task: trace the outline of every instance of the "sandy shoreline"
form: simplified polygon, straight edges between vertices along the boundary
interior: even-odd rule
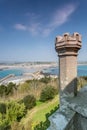
[[[9,64],[5,65],[7,64],[3,65],[5,64],[1,65],[0,66],[0,70],[8,69],[12,69],[16,68],[14,69],[20,68],[24,68],[29,69],[33,68],[37,69],[35,68],[40,69],[51,67],[53,66],[54,67],[58,65],[56,63],[44,64],[30,64],[26,63],[24,64],[17,64],[7,65]]]
[[[44,69],[46,69],[51,67],[55,67],[58,65],[56,63],[44,64],[31,64],[33,65],[28,64],[24,63],[26,64],[20,64],[6,65],[0,65],[0,70],[16,69],[26,69],[26,74],[25,72],[22,76],[18,76],[6,77],[6,80],[4,77],[4,80],[0,81],[0,84],[8,84],[10,82],[16,83],[17,84],[25,82],[26,80],[33,79],[39,79],[44,77],[45,76],[41,73],[40,72]],[[33,72],[29,72],[30,69],[31,71],[31,69],[35,71]],[[28,73],[27,71],[28,69]]]

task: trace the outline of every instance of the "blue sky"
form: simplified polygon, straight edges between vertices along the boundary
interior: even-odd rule
[[[82,48],[79,52],[78,60],[81,61],[87,61],[87,0],[0,0],[0,62],[7,61],[57,61],[57,55],[55,51],[55,47],[54,43],[56,35],[61,35],[65,33],[66,32],[70,32],[68,33],[73,34],[73,32],[79,32],[82,36]]]

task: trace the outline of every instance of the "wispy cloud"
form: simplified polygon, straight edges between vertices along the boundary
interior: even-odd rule
[[[77,7],[77,5],[73,4],[68,4],[64,6],[60,8],[59,8],[55,11],[54,12],[50,18],[49,19],[48,23],[44,25],[45,24],[41,23],[41,21],[39,17],[33,13],[30,14],[30,13],[25,14],[30,18],[30,22],[29,25],[16,24],[14,27],[15,27],[15,29],[21,30],[25,30],[23,31],[28,30],[31,34],[35,35],[40,34],[44,36],[48,36],[53,30],[56,30],[54,29],[62,25],[67,22],[72,14],[73,13],[74,13]]]
[[[46,27],[43,31],[43,34],[47,36],[48,35],[54,30],[56,30],[54,29],[62,25],[67,22],[72,14],[73,12],[74,14],[75,9],[76,11],[77,6],[73,4],[67,4],[69,5],[65,5],[65,6],[61,8],[56,10],[52,16],[51,19],[52,20],[48,23],[47,28]]]
[[[27,30],[27,29],[26,25],[20,24],[16,24],[15,23],[14,28],[18,30],[23,30],[23,31]]]
[[[55,28],[56,27],[60,26],[66,22],[67,20],[68,22],[68,20],[71,15],[76,9],[76,5],[72,4],[69,4],[57,10],[56,11],[53,16],[52,19],[52,23],[51,21],[50,26]]]
[[[42,28],[41,29],[41,24],[37,22],[36,23],[32,23],[28,28],[28,31],[32,33],[34,35],[35,35],[41,32]]]

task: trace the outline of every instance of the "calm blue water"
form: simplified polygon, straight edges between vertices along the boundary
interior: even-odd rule
[[[23,70],[25,69],[8,69],[4,70],[0,70],[0,79],[5,77],[6,76],[10,74],[14,74],[16,76],[22,76],[24,72],[25,73],[28,72],[32,73],[30,72],[35,72],[35,69],[27,70],[29,69]],[[82,65],[78,66],[77,72],[78,76],[87,76],[87,65]],[[57,75],[59,74],[59,70],[56,66],[55,68],[52,68],[44,69],[43,72],[48,74]]]
[[[6,76],[10,74],[14,74],[15,76],[19,76],[23,75],[24,71],[21,69],[8,69],[4,70],[0,70],[0,79],[5,77]]]
[[[21,76],[25,73],[29,73],[27,72],[32,73],[36,71],[35,69],[6,69],[4,70],[0,70],[0,79],[5,77],[10,74],[14,74],[16,76]]]
[[[77,68],[77,75],[80,76],[87,76],[87,65],[79,65]],[[59,68],[57,67],[53,67],[55,68],[44,69],[43,72],[44,73],[55,75],[59,75]]]

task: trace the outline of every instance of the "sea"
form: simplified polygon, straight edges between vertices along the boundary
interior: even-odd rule
[[[12,69],[4,69],[0,70],[0,79],[1,79],[11,74],[15,76],[23,76],[24,73],[33,73],[37,70],[35,69],[27,69],[19,68],[16,68]]]
[[[77,70],[77,75],[78,77],[83,76],[87,76],[87,65],[78,65]],[[43,73],[48,74],[55,75],[59,75],[59,67],[50,67],[52,68],[45,69],[44,68]]]
[[[10,69],[0,70],[0,79],[1,79],[11,74],[14,74],[16,76],[21,76],[25,73],[32,73],[36,71],[35,69],[29,69],[31,70],[27,69],[21,69],[23,68],[19,69],[21,68],[17,69],[19,68],[15,69]],[[80,76],[87,76],[87,65],[78,65],[77,70],[77,74],[78,78]],[[51,67],[49,68],[43,69],[42,72],[49,75],[51,74],[52,75],[59,75],[59,68],[57,67]]]

